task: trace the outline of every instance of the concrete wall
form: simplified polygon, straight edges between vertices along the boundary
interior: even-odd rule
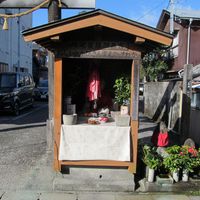
[[[178,132],[179,128],[179,113],[180,109],[181,87],[182,82],[174,82],[170,81],[172,82],[151,82],[145,83],[144,88],[144,114],[155,121],[159,122],[162,118],[166,119],[169,128],[174,128],[172,129]],[[200,120],[200,111],[199,109],[191,108],[190,121],[190,129],[189,133],[187,137],[193,138],[194,142],[200,146],[200,128],[199,124]]]
[[[145,83],[144,88],[144,114],[155,121],[158,122],[162,119],[163,120],[167,123],[169,128],[174,128],[178,131],[179,116],[180,104],[180,95],[181,89],[180,91],[181,82],[174,82],[170,81],[172,82],[151,82]]]
[[[200,147],[200,128],[199,124],[200,120],[200,110],[198,109],[196,109],[192,108],[191,111],[191,118],[190,122],[191,122],[190,126],[190,130],[189,137],[193,139],[197,145],[198,144]]]
[[[9,30],[5,31],[6,30],[2,30],[3,24],[3,20],[4,19],[0,18],[0,63],[4,63],[4,64],[8,65],[8,67],[7,71],[15,71],[19,64],[20,68],[24,68],[27,71],[32,74],[32,43],[25,43],[21,33],[24,30],[32,27],[32,14],[30,14],[19,18],[21,19],[19,21],[18,18],[9,19],[8,21],[9,25]],[[0,9],[0,13],[14,13],[12,14],[25,11],[22,9],[11,9]],[[0,67],[0,72],[1,70],[1,65]],[[19,30],[17,29],[20,28]]]

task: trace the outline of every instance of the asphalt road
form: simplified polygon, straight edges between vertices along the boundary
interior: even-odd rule
[[[48,115],[48,104],[45,102],[36,102],[35,107],[27,109],[21,112],[20,116],[15,117],[10,114],[1,114],[0,117],[0,191],[9,190],[35,190],[52,191],[54,178],[58,176],[53,170],[52,163],[53,165],[53,156],[52,152],[47,151],[47,145],[46,122]],[[148,119],[146,122],[146,118],[141,118],[141,122],[139,134],[139,139],[149,140],[149,137],[152,133],[152,123],[149,124]]]
[[[9,114],[1,114],[0,117],[0,190],[17,189],[38,189],[51,190],[52,186],[52,182],[54,175],[52,168],[52,152],[46,152],[46,122],[48,115],[48,106],[47,102],[36,102],[33,108],[28,108],[22,111],[20,115],[16,117]]]

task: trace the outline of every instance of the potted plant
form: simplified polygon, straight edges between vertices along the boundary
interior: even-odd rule
[[[161,165],[162,164],[160,155],[157,153],[155,147],[153,147],[153,148],[147,145],[146,144],[143,148],[143,162],[147,165],[148,169],[148,182],[153,182],[154,180],[155,169],[156,171]]]
[[[121,77],[116,79],[115,82],[114,86],[113,86],[115,94],[115,101],[120,107],[121,114],[115,116],[116,124],[116,125],[123,126],[129,126],[130,120],[130,116],[128,115],[129,111],[130,100],[131,90],[130,78],[126,77],[127,76],[123,76]]]
[[[187,182],[189,178],[189,174],[190,172],[194,172],[194,169],[199,166],[200,166],[200,155],[198,150],[193,147],[187,146],[183,146],[181,149],[180,155],[181,155],[183,171],[182,176],[182,180],[183,182]]]
[[[163,159],[163,164],[165,167],[165,168],[169,170],[172,175],[173,178],[175,182],[178,182],[179,180],[179,176],[180,170],[182,167],[182,158],[180,153],[181,151],[181,147],[176,145],[166,148],[166,152],[168,153],[168,156],[164,158]]]
[[[130,100],[131,90],[130,78],[126,77],[127,76],[123,76],[121,77],[116,79],[115,82],[114,86],[113,87],[115,91],[114,90],[115,94],[115,102],[116,102],[121,106],[128,106],[130,104]]]

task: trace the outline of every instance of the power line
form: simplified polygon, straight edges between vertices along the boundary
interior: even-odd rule
[[[163,4],[166,0],[163,0],[162,2],[157,5],[153,8],[148,11],[143,15],[137,19],[135,20],[137,21],[143,18],[148,15],[153,11],[155,10]]]
[[[169,0],[168,4],[166,8],[166,10],[168,10],[170,6],[170,0]]]

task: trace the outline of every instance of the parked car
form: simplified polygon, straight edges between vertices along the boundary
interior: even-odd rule
[[[40,100],[48,100],[48,80],[40,80],[38,85],[37,88],[34,89],[34,91],[35,99]]]
[[[144,90],[144,84],[143,83],[139,83],[139,95],[143,96]]]
[[[21,110],[25,108],[25,107],[32,106],[34,101],[33,96],[34,82],[32,77],[29,73],[17,72],[2,72],[4,73],[0,73],[0,111],[8,111],[12,112],[16,115],[19,115],[20,111]]]

